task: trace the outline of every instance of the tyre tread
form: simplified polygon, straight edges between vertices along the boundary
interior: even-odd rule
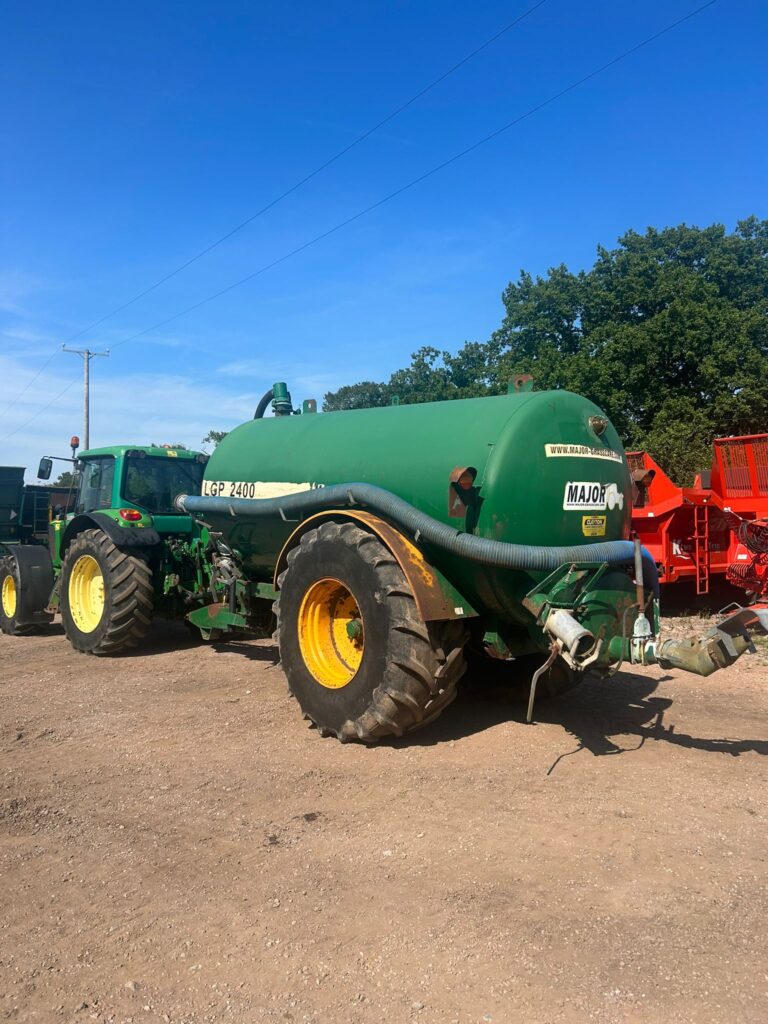
[[[108,609],[109,619],[105,632],[95,645],[88,644],[66,614],[62,615],[65,630],[72,646],[80,652],[98,655],[114,655],[139,643],[145,636],[151,624],[154,601],[151,569],[144,558],[118,548],[105,532],[96,529],[85,531],[74,540],[66,555],[66,560],[73,560],[83,554],[93,554],[93,545],[97,549],[101,562],[108,570],[111,587],[111,598]]]
[[[277,578],[278,595],[273,607],[277,625],[274,638],[279,640],[281,630],[280,591],[299,552],[309,553],[319,540],[337,540],[352,547],[375,571],[380,583],[377,592],[381,601],[390,607],[391,626],[386,670],[383,678],[372,694],[369,706],[354,719],[348,719],[336,730],[304,713],[318,728],[322,736],[334,736],[342,742],[357,741],[372,745],[390,735],[398,737],[431,723],[455,698],[457,685],[465,669],[463,647],[468,635],[463,621],[426,622],[421,617],[412,591],[399,565],[375,535],[350,522],[329,521],[302,535],[300,543],[287,554],[287,569]]]

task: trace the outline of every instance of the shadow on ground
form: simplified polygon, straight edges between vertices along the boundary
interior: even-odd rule
[[[536,729],[536,723],[558,725],[577,740],[576,747],[561,754],[550,768],[550,774],[564,758],[586,749],[595,756],[617,755],[639,750],[647,740],[662,741],[686,748],[736,756],[749,752],[768,755],[768,740],[697,737],[677,732],[674,725],[664,723],[665,714],[674,702],[670,698],[656,696],[656,690],[669,676],[652,677],[625,671],[606,679],[591,678],[563,697],[536,701],[534,724],[525,727]],[[521,698],[520,689],[508,690],[496,683],[490,685],[467,680],[460,684],[457,698],[442,714],[438,720],[421,730],[388,742],[397,747],[429,746],[467,737],[510,721],[522,724],[526,721],[526,699]],[[178,621],[157,620],[141,646],[125,653],[125,657],[158,655],[204,644],[197,633]],[[238,653],[248,660],[276,665],[279,657],[276,644],[257,644],[245,638],[210,644],[217,653]],[[44,630],[51,635],[63,633],[61,626],[55,623]]]
[[[203,639],[198,629],[178,620],[155,619],[145,638],[138,645],[112,656],[123,658],[156,656],[197,647],[211,646],[217,653],[236,652],[251,660],[278,662],[277,645],[259,646],[252,643],[253,637],[246,635],[241,639],[222,641],[207,641]],[[63,627],[55,625],[45,628],[63,634]]]
[[[674,702],[670,698],[656,696],[656,690],[668,677],[651,678],[633,672],[621,672],[608,679],[588,679],[570,693],[562,697],[538,702],[535,709],[535,722],[527,728],[536,729],[536,723],[558,725],[576,738],[577,746],[559,756],[550,768],[551,773],[563,758],[586,749],[595,756],[617,755],[639,750],[647,740],[661,741],[688,748],[736,756],[749,751],[768,756],[768,740],[696,737],[675,731],[675,726],[664,723],[665,714]],[[498,687],[490,689],[468,683],[460,689],[456,700],[435,723],[421,731],[392,742],[398,745],[431,745],[462,738],[509,721],[526,723],[526,701],[503,696]]]

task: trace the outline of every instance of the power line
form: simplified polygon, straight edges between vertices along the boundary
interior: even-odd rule
[[[395,109],[347,145],[272,200],[186,261],[122,304],[67,339],[65,343],[73,341],[138,301],[189,267],[291,195],[398,116],[441,83],[519,24],[547,2],[547,0],[539,0],[536,3]]]
[[[73,342],[152,292],[199,260],[247,226],[270,210],[340,159],[411,106],[441,83],[519,24],[547,2],[546,0],[538,1],[451,67],[366,131],[264,206],[186,261],[119,306],[65,339],[64,344]],[[38,379],[61,349],[57,348],[19,394],[5,408],[0,415],[1,420]]]
[[[42,414],[50,408],[79,382],[79,377],[71,380],[67,385],[36,412],[25,421],[1,439],[0,444],[3,443],[23,430]]]
[[[137,339],[168,324],[235,289],[325,239],[436,174],[586,83],[714,5],[719,0],[708,0],[697,7],[547,98],[504,125],[360,211],[266,265],[171,316],[127,337],[112,345],[113,349]],[[64,390],[19,427],[2,439],[1,443],[28,425],[67,392],[75,384],[74,379]]]
[[[272,269],[346,227],[406,192],[488,143],[535,114],[681,25],[715,4],[719,0],[708,1],[644,39],[610,60],[529,109],[509,122],[373,203],[306,242],[227,286],[215,292],[172,315],[113,344],[113,349],[142,337],[196,310]]]
[[[0,414],[1,420],[10,410],[26,393],[29,389],[39,378],[61,349],[57,347],[49,356],[37,372],[28,382],[25,386]]]

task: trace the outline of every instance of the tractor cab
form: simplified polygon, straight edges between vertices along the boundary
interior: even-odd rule
[[[144,516],[163,520],[168,516],[188,521],[188,517],[180,516],[174,504],[177,494],[200,493],[207,456],[196,452],[164,447],[148,446],[144,447],[96,449],[81,454],[77,464],[78,484],[75,512],[79,514],[110,510],[130,510],[139,512]],[[124,516],[124,521],[129,522],[139,520]],[[175,530],[181,524],[166,524]]]
[[[178,494],[200,493],[207,455],[185,449],[153,446],[114,446],[84,451],[73,461],[74,474],[71,497],[66,506],[52,509],[49,537],[49,546],[54,565],[59,562],[69,541],[94,516],[108,532],[152,529],[155,534],[190,534],[194,528],[191,518],[175,509],[174,500]],[[43,458],[37,474],[44,479],[50,476],[53,459]]]

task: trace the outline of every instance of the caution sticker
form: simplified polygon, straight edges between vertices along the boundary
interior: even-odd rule
[[[582,531],[584,536],[591,537],[600,537],[605,536],[606,528],[606,516],[582,516]]]

